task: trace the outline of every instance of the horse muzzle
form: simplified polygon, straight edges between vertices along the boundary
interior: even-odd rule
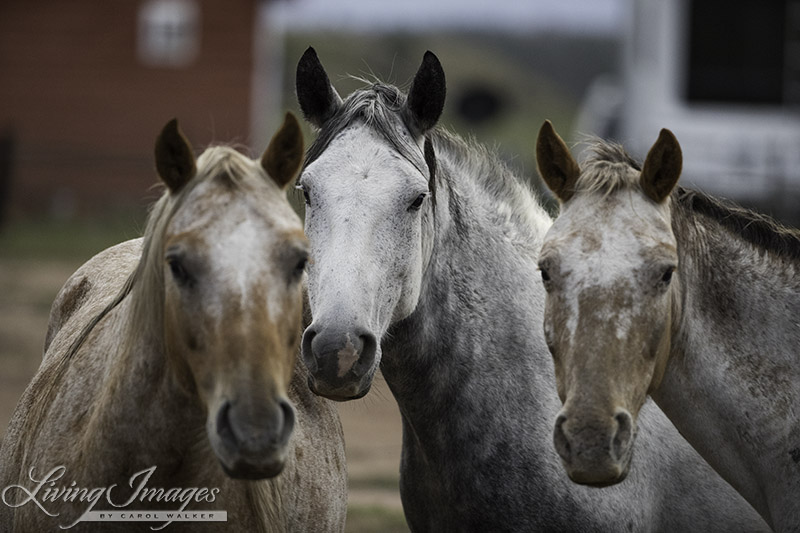
[[[618,409],[613,417],[606,417],[583,419],[571,417],[563,410],[557,417],[554,430],[554,445],[571,480],[580,484],[599,486],[613,485],[624,480],[629,470],[635,436],[634,422],[627,410]]]
[[[276,476],[282,471],[286,461],[289,441],[295,425],[295,411],[287,399],[280,399],[265,405],[251,406],[226,400],[221,405],[209,425],[208,432],[212,447],[226,474],[233,478],[242,479],[263,479]]]
[[[364,328],[353,328],[323,327],[315,321],[304,331],[302,343],[302,357],[309,371],[309,387],[314,393],[336,401],[343,401],[361,398],[369,392],[379,359],[379,348],[376,336]]]

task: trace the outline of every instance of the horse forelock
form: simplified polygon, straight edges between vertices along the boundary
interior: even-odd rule
[[[376,82],[354,92],[347,97],[341,106],[322,128],[306,153],[305,166],[318,159],[340,132],[359,120],[380,134],[399,154],[410,162],[425,175],[429,174],[422,152],[409,135],[405,136],[400,133],[404,130],[409,130],[404,111],[407,97],[397,87],[387,84]]]
[[[598,138],[591,138],[587,141],[589,145],[580,164],[582,171],[576,183],[576,190],[582,192],[608,194],[621,190],[634,189],[640,189],[640,180],[641,164],[626,152],[622,145]]]

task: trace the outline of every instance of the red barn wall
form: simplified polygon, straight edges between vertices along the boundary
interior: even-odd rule
[[[197,149],[212,142],[235,140],[246,144],[248,135],[254,18],[257,8],[255,0],[199,0],[201,28],[199,56],[187,67],[148,67],[137,58],[137,17],[144,2],[116,0],[4,0],[0,5],[0,135],[13,138],[11,178],[4,201],[6,213],[12,216],[49,214],[76,215],[142,204],[144,198],[154,197],[147,187],[156,182],[151,152],[155,137],[167,120],[175,116]]]

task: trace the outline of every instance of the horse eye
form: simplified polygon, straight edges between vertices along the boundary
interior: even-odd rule
[[[310,205],[310,199],[308,191],[305,186],[299,184],[295,186],[297,190],[298,189],[302,191],[303,192],[304,200],[306,205]]]
[[[543,282],[547,282],[551,279],[549,274],[546,269],[540,268],[541,277]]]
[[[673,272],[675,271],[675,267],[671,266],[664,271],[664,272],[661,278],[661,282],[666,285],[670,283],[672,278]]]
[[[168,257],[167,260],[173,278],[178,285],[188,285],[192,281],[191,277],[180,259],[175,257]]]
[[[308,262],[308,255],[303,255],[298,261],[295,266],[292,273],[294,279],[296,279],[301,277],[305,269]]]
[[[423,193],[419,195],[409,207],[409,211],[418,211],[420,208],[424,200],[427,195],[427,193]]]

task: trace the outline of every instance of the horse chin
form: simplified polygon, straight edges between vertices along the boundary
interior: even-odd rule
[[[372,376],[366,376],[357,382],[350,384],[336,386],[332,386],[324,381],[315,379],[313,376],[309,375],[308,380],[308,388],[315,394],[334,401],[341,402],[359,399],[367,395],[371,388],[372,382]]]
[[[599,469],[587,470],[571,468],[567,467],[567,472],[570,479],[574,482],[583,485],[599,488],[606,487],[617,484],[625,480],[629,472],[630,462],[628,461],[623,465],[618,463],[609,465],[605,468]]]
[[[235,479],[252,480],[257,480],[271,478],[280,474],[284,469],[286,462],[287,453],[286,446],[276,450],[265,451],[262,455],[251,457],[236,456],[234,457],[222,457],[217,453],[217,457],[223,470],[227,476]]]
[[[233,479],[252,480],[258,480],[272,478],[280,474],[283,470],[285,465],[285,461],[280,461],[265,465],[260,465],[257,467],[250,465],[238,465],[233,468],[229,468],[222,462],[222,467],[226,474]]]
[[[293,407],[286,401],[280,402],[278,408],[262,412],[257,418],[263,427],[259,427],[254,424],[245,424],[226,400],[207,426],[207,435],[211,450],[228,476],[237,479],[248,479],[252,480],[270,478],[280,474],[284,467],[289,453],[290,440],[295,424],[295,413]]]

